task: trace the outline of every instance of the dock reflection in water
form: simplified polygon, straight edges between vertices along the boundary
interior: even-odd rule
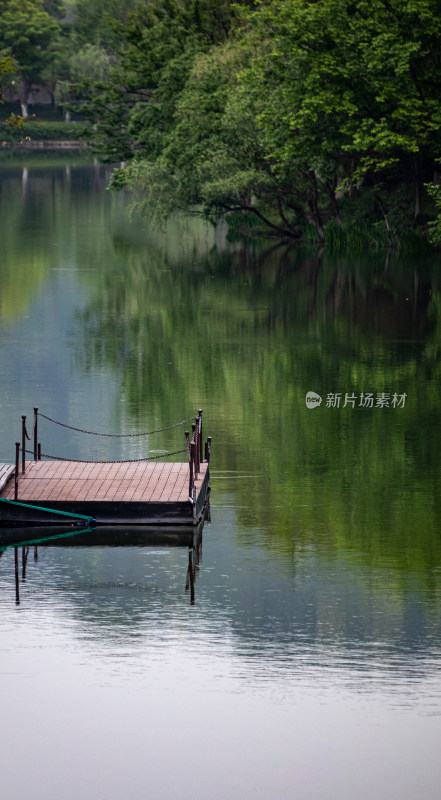
[[[53,547],[80,548],[155,547],[188,548],[187,568],[185,576],[185,592],[189,592],[191,605],[195,605],[195,582],[202,555],[202,532],[204,520],[198,526],[188,527],[178,526],[174,528],[170,526],[154,529],[150,526],[102,526],[97,529],[89,527],[74,528],[65,526],[35,527],[16,527],[0,529],[0,557],[8,550],[14,550],[15,601],[18,606],[21,602],[20,589],[26,582],[29,554],[33,552],[33,561],[37,562],[39,558],[39,549]],[[119,582],[108,582],[109,585],[117,586]],[[95,588],[103,588],[104,584],[100,582]]]

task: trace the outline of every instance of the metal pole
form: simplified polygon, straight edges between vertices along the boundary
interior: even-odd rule
[[[198,473],[197,460],[198,447],[197,446],[197,423],[193,422],[191,425],[192,429],[192,442],[195,446],[193,455],[194,469],[194,475],[196,479]]]
[[[203,460],[203,448],[202,427],[202,416],[203,410],[199,408],[199,465]]]
[[[190,444],[190,462],[189,467],[190,471],[189,482],[189,498],[192,498],[193,494],[194,476],[194,455],[195,445],[193,440]]]
[[[19,470],[20,452],[20,442],[16,442],[16,447],[15,470],[15,478],[14,495],[14,499],[17,500],[18,498],[18,474]]]
[[[200,427],[199,429],[200,422],[199,417],[195,417],[196,427],[196,468],[197,474],[199,474],[200,468],[200,443],[199,439]]]
[[[38,407],[34,407],[34,461],[38,461],[38,436],[37,427],[38,411]]]
[[[26,463],[25,465],[26,457],[26,415],[22,415],[22,474],[25,475]]]

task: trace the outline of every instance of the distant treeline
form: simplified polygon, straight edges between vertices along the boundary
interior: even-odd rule
[[[67,10],[58,0],[0,0],[0,46],[16,60],[23,105],[32,86],[41,81],[56,100],[82,112],[89,122],[89,141],[101,160],[126,165],[114,173],[113,186],[133,190],[138,206],[151,217],[164,218],[181,209],[216,219],[226,216],[231,232],[250,235],[265,232],[280,238],[346,246],[410,246],[441,243],[441,0],[245,0],[240,5],[226,0],[112,0],[103,14],[99,0],[78,0]],[[48,41],[36,54],[35,47],[14,46],[13,30],[23,18],[40,21]]]

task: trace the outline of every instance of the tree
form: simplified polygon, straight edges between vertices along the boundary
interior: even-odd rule
[[[271,0],[238,8],[222,3],[170,0],[141,7],[119,31],[123,43],[119,62],[107,80],[92,87],[84,110],[94,124],[93,141],[98,154],[108,160],[129,162],[124,172],[115,174],[114,185],[135,189],[142,205],[151,212],[167,215],[177,208],[198,209],[210,216],[240,211],[243,220],[258,219],[279,235],[298,239],[301,229],[311,225],[322,242],[330,225],[352,225],[354,215],[382,226],[393,241],[400,224],[410,226],[421,219],[424,183],[432,179],[441,148],[441,0]]]
[[[100,0],[76,0],[72,10],[72,38],[79,49],[88,44],[102,47],[108,51],[116,49],[119,43],[116,33],[117,23],[122,24],[126,22],[129,14],[136,6],[136,0],[106,0],[105,4]]]
[[[45,69],[47,69],[54,57],[54,47],[60,32],[60,24],[45,11],[43,0],[5,0],[2,6],[0,34],[0,43],[3,48],[7,49],[14,60],[21,82],[20,99],[23,118],[28,117],[28,102],[33,86],[40,84]]]
[[[108,74],[112,63],[112,59],[108,52],[98,45],[90,44],[86,44],[78,51],[73,53],[68,60],[66,70],[63,79],[57,81],[56,92],[57,101],[65,106],[65,112],[66,120],[70,121],[70,112],[77,97],[78,86],[85,81],[93,82],[105,80]]]
[[[168,0],[163,4],[154,2],[138,7],[136,13],[130,14],[127,24],[118,26],[116,31],[121,43],[118,62],[110,71],[107,80],[102,82],[85,82],[81,90],[85,99],[81,110],[93,125],[93,147],[101,159],[107,161],[127,161],[141,153],[155,157],[159,156],[164,146],[164,135],[173,127],[176,103],[189,75],[196,54],[206,51],[217,41],[226,37],[231,18],[230,3],[225,0],[220,3],[210,0],[199,2],[195,0]]]
[[[360,187],[368,187],[388,225],[387,209],[396,201],[396,187],[413,185],[414,207],[407,211],[417,218],[421,209],[421,181],[433,175],[434,161],[440,152],[441,110],[440,98],[441,6],[439,0],[372,0],[322,0],[313,4],[302,0],[273,0],[248,17],[256,45],[256,57],[242,80],[244,89],[252,94],[258,125],[267,155],[281,180],[302,187],[297,178],[304,175],[313,189],[308,196],[299,195],[302,202],[313,209],[319,235],[327,215],[338,216],[339,198],[360,193]]]
[[[239,225],[244,231],[252,225],[251,219],[259,220],[279,235],[297,239],[300,235],[298,229],[288,221],[280,207],[277,221],[272,213],[272,207],[276,208],[280,189],[261,148],[251,107],[244,96],[238,92],[238,73],[249,61],[251,53],[244,43],[231,40],[195,57],[192,69],[176,103],[172,125],[162,138],[162,152],[157,159],[137,158],[128,167],[125,173],[126,185],[135,191],[139,205],[147,209],[150,216],[166,216],[178,209],[199,208],[204,215],[216,219],[223,215],[238,212],[241,218]]]
[[[158,216],[165,216],[177,208],[199,205],[203,213],[216,217],[227,212],[240,211],[258,216],[279,233],[297,237],[298,232],[283,221],[279,226],[267,219],[251,198],[257,194],[267,203],[271,193],[277,193],[269,168],[259,151],[254,122],[250,109],[236,97],[237,75],[250,55],[245,43],[231,42],[229,36],[235,20],[229,3],[169,3],[164,7],[152,4],[132,17],[123,32],[124,44],[119,65],[111,72],[109,81],[91,86],[91,100],[84,104],[82,110],[93,122],[93,147],[101,159],[130,162],[128,168],[114,174],[113,186],[125,185],[136,191],[143,206]]]

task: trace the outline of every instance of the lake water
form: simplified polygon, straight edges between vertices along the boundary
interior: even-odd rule
[[[3,730],[0,763],[4,796],[10,800],[76,798],[195,800],[295,798],[299,800],[438,799],[441,780],[441,518],[440,487],[441,263],[431,254],[358,253],[342,256],[305,253],[273,241],[247,244],[195,220],[176,220],[164,230],[126,215],[127,200],[105,191],[108,168],[40,157],[26,163],[4,160],[0,166],[0,462],[13,462],[23,413],[32,418],[32,408],[77,428],[114,433],[136,433],[169,425],[204,409],[204,433],[213,436],[211,523],[205,525],[192,605],[187,584],[188,550],[184,547],[44,546],[5,550],[0,557],[0,660]],[[39,427],[43,454],[99,460],[137,458],[183,447],[182,427],[149,439],[90,437],[42,420]],[[307,392],[321,396],[321,405],[306,406]]]

